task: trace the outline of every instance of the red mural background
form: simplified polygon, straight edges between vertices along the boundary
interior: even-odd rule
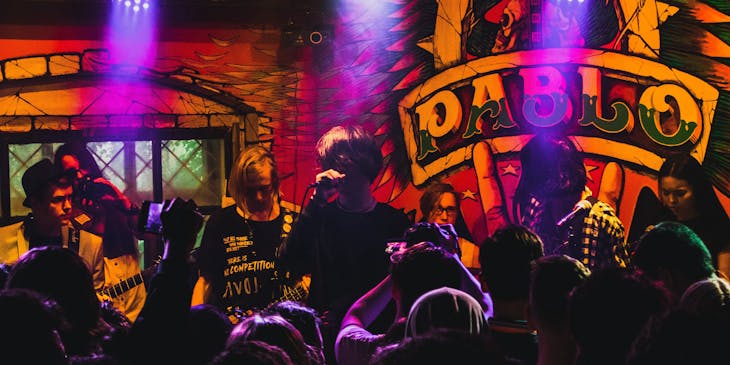
[[[317,138],[332,126],[349,123],[364,125],[378,137],[386,167],[373,186],[376,197],[419,217],[418,199],[424,186],[435,179],[451,182],[460,194],[463,215],[477,243],[496,227],[510,220],[512,194],[520,175],[518,151],[531,134],[557,130],[571,136],[584,153],[591,191],[614,206],[625,225],[630,227],[639,191],[646,186],[656,192],[656,171],[665,155],[679,151],[691,153],[702,162],[726,211],[730,210],[730,135],[728,87],[730,50],[730,6],[723,1],[587,0],[570,5],[559,1],[401,0],[373,1],[342,0],[320,12],[279,9],[288,23],[259,24],[225,21],[193,26],[157,24],[146,57],[132,62],[113,40],[109,24],[3,25],[0,34],[0,57],[3,73],[0,82],[0,132],[21,133],[32,130],[69,130],[108,128],[194,128],[218,126],[245,128],[252,112],[256,120],[255,141],[265,141],[273,149],[281,171],[284,200],[300,205],[317,170],[312,151]],[[322,43],[296,42],[299,34],[307,36],[316,27],[325,33]],[[128,117],[95,119],[103,114]]]

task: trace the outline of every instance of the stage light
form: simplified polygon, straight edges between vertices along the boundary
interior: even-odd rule
[[[134,5],[133,7],[133,11],[138,12],[140,9],[141,8],[137,5]]]
[[[124,4],[126,7],[130,7],[131,6],[131,2],[132,1],[128,0],[124,2]]]

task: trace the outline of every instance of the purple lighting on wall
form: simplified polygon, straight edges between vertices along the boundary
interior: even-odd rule
[[[156,7],[154,0],[111,0],[107,32],[106,43],[114,63],[134,65],[144,65],[155,58]]]

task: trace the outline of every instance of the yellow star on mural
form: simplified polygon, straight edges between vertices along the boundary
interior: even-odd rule
[[[598,166],[592,166],[586,165],[584,164],[585,169],[586,171],[586,175],[589,181],[595,181],[592,179],[591,172],[598,169]]]
[[[518,176],[517,169],[517,168],[510,163],[505,167],[501,168],[503,169],[502,175],[511,175]]]
[[[462,200],[471,199],[476,201],[477,200],[476,195],[476,193],[471,191],[470,189],[466,189],[466,190],[462,192]]]

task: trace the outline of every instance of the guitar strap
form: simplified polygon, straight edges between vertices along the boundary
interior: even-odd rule
[[[62,237],[63,247],[71,250],[77,254],[79,253],[80,239],[80,229],[75,229],[72,225],[67,225],[62,228]]]

